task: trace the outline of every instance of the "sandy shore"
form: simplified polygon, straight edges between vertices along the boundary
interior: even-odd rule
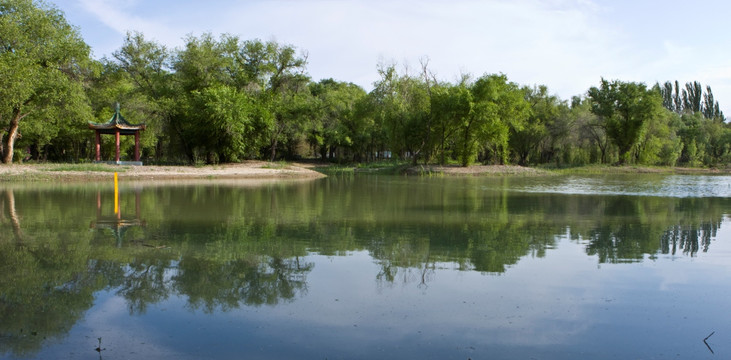
[[[247,161],[242,163],[204,166],[126,166],[102,165],[36,164],[28,165],[22,164],[0,165],[0,180],[9,181],[53,181],[57,180],[70,181],[84,181],[108,179],[116,171],[120,179],[133,180],[171,180],[216,179],[303,179],[324,177],[325,175],[306,167],[306,165],[273,163],[258,161]]]
[[[179,180],[183,181],[194,180],[238,180],[242,179],[259,180],[299,180],[320,178],[327,176],[312,169],[323,164],[309,163],[273,163],[253,160],[240,163],[202,166],[161,166],[155,165],[133,166],[121,166],[98,164],[22,164],[0,165],[0,181],[18,182],[31,181],[87,181],[108,180],[116,171],[120,179],[131,180]],[[426,166],[418,165],[401,170],[407,175],[442,174],[450,176],[467,176],[541,175],[560,174],[560,172],[513,165],[475,165],[468,167],[430,165]],[[637,166],[614,167],[610,166],[588,166],[570,170],[576,174],[635,174],[646,173],[727,175],[731,173],[731,169],[666,168],[657,168]],[[373,172],[379,169],[357,169],[356,172]]]

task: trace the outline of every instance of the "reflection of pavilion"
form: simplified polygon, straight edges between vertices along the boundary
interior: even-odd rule
[[[114,215],[102,215],[102,201],[101,192],[97,191],[97,220],[91,222],[90,227],[97,230],[106,229],[111,229],[117,241],[117,246],[121,248],[123,237],[127,230],[134,227],[142,227],[146,226],[146,222],[141,220],[140,211],[140,202],[141,192],[139,189],[135,191],[135,217],[124,217],[123,218],[118,199],[115,199],[115,205],[118,207],[114,209]],[[114,195],[118,197],[118,193]]]

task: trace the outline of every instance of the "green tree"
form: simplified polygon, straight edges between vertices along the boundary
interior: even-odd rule
[[[2,0],[0,4],[0,77],[4,80],[0,90],[0,151],[3,163],[12,163],[15,150],[15,143],[22,129],[22,124],[33,125],[51,131],[59,125],[46,120],[71,117],[80,123],[91,119],[89,106],[84,91],[83,79],[90,63],[89,48],[84,42],[76,29],[67,23],[62,12],[56,8],[41,1],[23,0]]]
[[[684,110],[692,112],[692,113],[701,112],[703,107],[702,99],[703,97],[702,90],[702,86],[699,82],[695,81],[691,83],[686,83],[686,88],[682,92],[682,96],[683,106]]]
[[[538,150],[549,137],[548,124],[552,124],[559,115],[559,101],[557,97],[549,94],[547,86],[539,86],[531,88],[524,87],[525,97],[530,106],[529,114],[527,120],[522,128],[512,128],[510,136],[510,146],[515,155],[518,157],[518,164],[522,165],[526,165],[531,154],[538,155]]]
[[[606,132],[605,124],[591,110],[591,100],[576,96],[572,100],[571,111],[570,109],[571,127],[577,131],[572,131],[569,137],[569,141],[564,149],[564,161],[569,164],[574,165],[583,165],[594,162],[603,163],[607,163],[612,147]]]
[[[379,159],[390,158],[389,153],[392,149],[388,146],[389,141],[384,123],[384,118],[380,110],[379,99],[375,91],[371,91],[359,100],[354,107],[353,121],[350,127],[356,135],[354,139],[353,149],[357,152],[361,154],[361,158],[365,161],[371,161]]]
[[[444,85],[436,86],[432,91],[432,95],[430,104],[431,108],[431,113],[434,119],[434,123],[435,139],[437,143],[437,151],[440,155],[440,163],[445,164],[450,146],[454,143],[454,139],[461,126],[466,122],[472,111],[473,97],[463,80],[459,85]]]
[[[507,81],[507,76],[494,74],[481,77],[470,88],[474,102],[471,113],[461,127],[458,143],[460,162],[463,166],[467,166],[474,161],[480,151],[486,151],[485,161],[491,158],[500,163],[507,162],[509,136],[511,129],[518,131],[522,129],[529,110],[529,105],[525,100],[523,91],[515,83]]]
[[[310,92],[314,98],[315,104],[313,123],[308,136],[308,140],[313,147],[318,147],[321,159],[334,158],[336,149],[340,147],[349,149],[360,160],[362,156],[363,141],[360,137],[367,137],[368,130],[355,115],[355,108],[357,104],[366,94],[364,90],[355,84],[350,83],[338,82],[332,79],[324,79],[317,83],[310,84]]]
[[[648,123],[658,116],[662,101],[658,92],[647,89],[645,85],[640,83],[624,82],[617,80],[610,82],[602,78],[600,88],[593,87],[587,92],[592,102],[592,112],[599,116],[605,127],[607,135],[618,148],[621,164],[630,161],[630,153],[643,136]]]
[[[428,90],[428,86],[421,78],[411,76],[407,74],[401,75],[396,71],[396,66],[392,65],[381,65],[378,69],[381,79],[375,83],[375,87],[372,93],[373,100],[377,110],[377,115],[387,136],[389,149],[400,158],[411,158],[415,163],[425,147],[430,129],[430,106]]]
[[[123,46],[112,54],[112,59],[103,59],[104,69],[101,75],[97,78],[93,88],[89,93],[97,118],[108,119],[107,113],[113,103],[120,103],[127,118],[133,123],[146,122],[147,128],[141,135],[142,154],[159,159],[177,160],[182,144],[185,140],[177,136],[180,130],[171,118],[176,109],[175,105],[179,92],[170,67],[173,53],[164,46],[146,39],[140,32],[127,33]]]
[[[731,129],[727,123],[723,122],[720,118],[716,118],[716,119],[705,122],[704,128],[707,135],[706,146],[706,155],[705,164],[711,166],[715,166],[721,163],[728,163],[731,159]]]
[[[211,143],[207,137],[208,128],[209,121],[200,121],[202,116],[199,112],[197,94],[211,87],[231,85],[231,78],[225,76],[225,70],[231,63],[231,58],[225,56],[224,45],[215,39],[212,35],[207,33],[199,37],[189,36],[183,49],[177,51],[173,59],[174,78],[179,87],[175,102],[175,110],[171,118],[171,125],[180,141],[181,147],[189,161],[194,162],[202,156],[209,164],[219,157],[212,149],[205,147]]]
[[[663,106],[669,110],[679,114],[688,113],[702,112],[704,117],[708,119],[725,119],[718,102],[714,97],[710,86],[706,86],[706,91],[703,92],[701,84],[697,81],[685,84],[685,89],[681,89],[679,82],[676,80],[674,83],[666,82],[661,86],[657,83],[655,87],[660,93],[662,97]]]
[[[665,109],[660,115],[654,118],[648,123],[647,128],[637,147],[637,161],[642,164],[655,165],[674,166],[680,157],[682,150],[684,146],[681,137],[676,134],[680,120],[678,115]]]
[[[189,36],[184,49],[179,51],[172,64],[175,71],[175,78],[181,86],[178,106],[179,111],[172,120],[187,144],[185,150],[190,160],[194,160],[200,155],[205,155],[206,161],[211,162],[219,159],[234,159],[231,154],[242,154],[240,145],[230,149],[212,148],[203,134],[210,130],[207,126],[221,119],[219,110],[215,116],[209,111],[197,112],[203,105],[200,100],[221,100],[220,95],[237,93],[239,97],[246,96],[249,100],[237,103],[249,102],[253,112],[230,111],[227,116],[230,120],[227,124],[244,123],[249,120],[230,118],[245,114],[255,114],[257,134],[248,146],[261,146],[259,139],[266,138],[270,161],[274,159],[280,146],[291,146],[304,134],[306,127],[304,123],[310,110],[307,87],[309,79],[304,73],[306,57],[298,55],[294,47],[273,42],[264,43],[259,40],[242,41],[236,36],[222,35],[218,41],[209,33],[199,37]],[[201,121],[201,116],[214,116]],[[212,92],[208,88],[219,89]],[[230,90],[221,90],[227,86]],[[236,142],[228,142],[233,146]]]
[[[310,79],[305,73],[307,54],[297,55],[297,49],[293,46],[279,44],[275,42],[268,42],[265,47],[267,50],[266,57],[252,64],[246,64],[251,68],[258,64],[258,79],[268,79],[263,88],[263,101],[269,104],[272,114],[272,126],[268,129],[269,145],[269,161],[275,161],[278,148],[282,145],[291,149],[302,140],[307,128],[307,121],[312,110],[309,91],[307,87]],[[249,45],[246,49],[253,47]],[[259,42],[256,39],[253,43]]]
[[[196,129],[201,131],[195,135],[201,145],[221,162],[236,162],[244,159],[256,156],[260,147],[264,144],[262,140],[267,119],[263,119],[254,100],[247,94],[227,85],[219,85],[206,88],[200,91],[194,91],[192,95],[192,105],[194,109],[189,112],[198,125]]]
[[[707,121],[699,111],[695,113],[687,113],[682,115],[678,131],[684,145],[680,160],[685,163],[691,166],[696,166],[700,165],[705,154],[705,148],[703,145],[707,143],[708,137],[704,124]]]

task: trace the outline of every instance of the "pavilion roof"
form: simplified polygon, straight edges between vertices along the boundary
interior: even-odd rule
[[[89,122],[89,128],[100,132],[104,134],[113,134],[118,131],[122,134],[127,135],[131,135],[138,131],[147,129],[145,123],[137,124],[132,124],[126,121],[120,112],[120,107],[118,102],[116,105],[115,113],[109,121],[105,123],[99,123]]]

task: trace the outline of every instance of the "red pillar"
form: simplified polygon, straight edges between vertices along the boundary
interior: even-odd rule
[[[95,130],[96,136],[95,135],[96,141],[95,148],[96,150],[96,161],[101,161],[100,147],[101,139],[101,135],[99,131],[97,130],[96,132]]]
[[[98,220],[101,216],[101,198],[100,191],[97,191],[97,213],[96,211],[97,218]]]
[[[135,161],[139,161],[140,159],[140,153],[139,149],[140,145],[140,135],[139,131],[135,131],[135,154],[134,152]]]
[[[140,217],[141,211],[141,194],[139,190],[135,192],[135,218],[136,220],[140,220],[141,216]]]
[[[118,129],[117,131],[115,131],[116,144],[115,155],[115,161],[118,162],[120,161],[120,133]]]

